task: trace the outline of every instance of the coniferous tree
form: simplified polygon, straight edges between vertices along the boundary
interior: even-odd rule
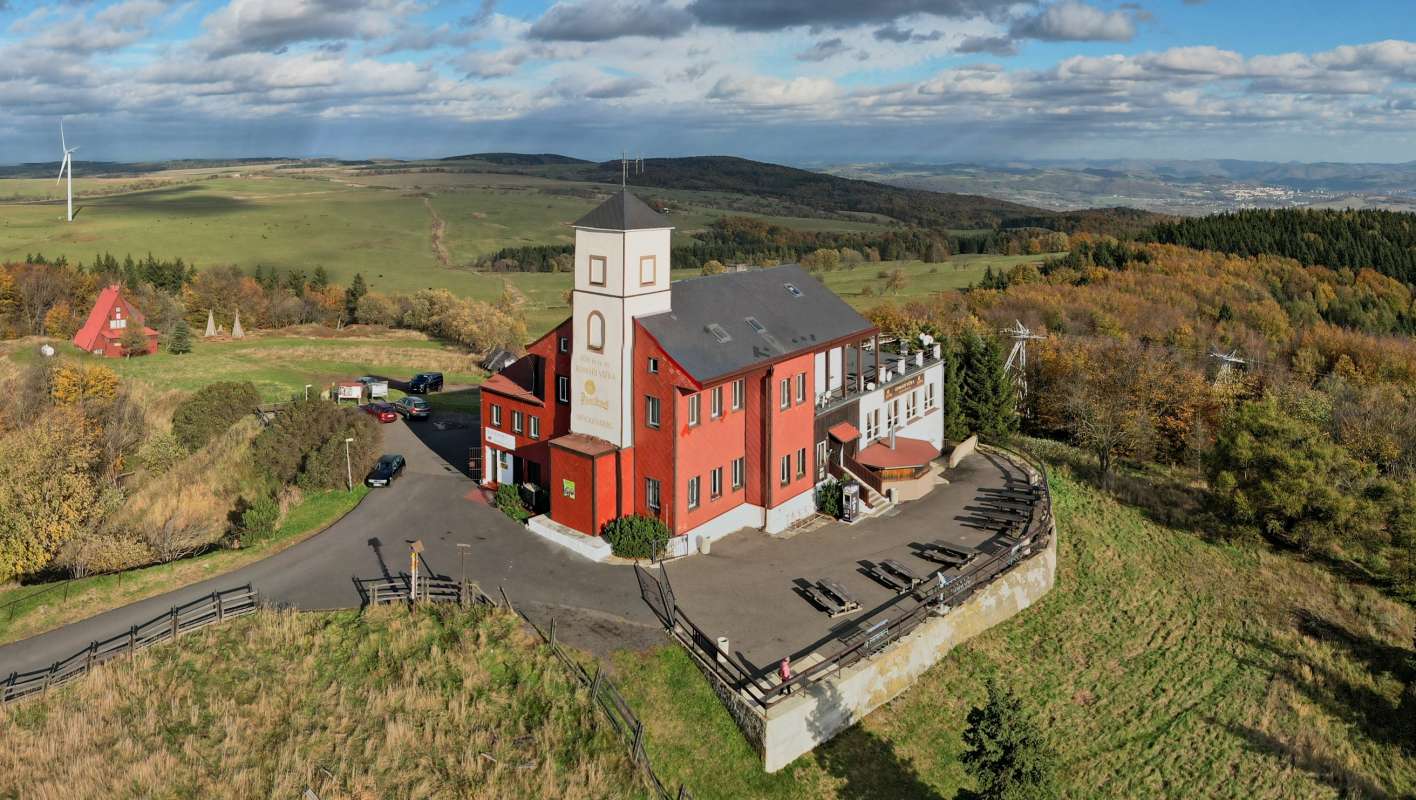
[[[185,319],[179,318],[174,328],[167,345],[168,352],[175,355],[190,353],[192,344],[190,327]]]
[[[361,273],[356,273],[345,293],[345,319],[350,323],[357,322],[357,311],[359,300],[369,292]]]
[[[944,378],[941,402],[945,437],[955,442],[961,441],[969,435],[969,427],[964,412],[962,395],[963,387],[962,355],[953,340],[944,340],[941,344]]]
[[[982,437],[994,438],[1006,436],[1015,430],[1017,423],[1015,390],[1005,368],[1005,361],[996,341],[971,332],[965,336],[963,351],[963,409],[967,424]]]
[[[1043,742],[1037,729],[1023,713],[1021,703],[1013,693],[990,679],[987,686],[988,699],[985,705],[971,710],[963,737],[967,749],[961,759],[978,784],[977,797],[987,800],[1041,800],[1058,797],[1056,757]]]
[[[309,285],[316,290],[323,290],[329,285],[330,281],[329,275],[326,269],[322,266],[318,266],[313,270],[313,275]]]

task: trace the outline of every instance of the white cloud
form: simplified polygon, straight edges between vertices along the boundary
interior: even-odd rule
[[[397,33],[402,19],[418,8],[409,0],[232,0],[228,5],[212,13],[204,22],[206,34],[194,44],[213,57],[253,51],[274,51],[301,42],[355,39],[368,40]]]
[[[1105,11],[1077,0],[1063,0],[1018,21],[1010,28],[1013,38],[1028,38],[1049,41],[1130,41],[1135,35],[1135,25],[1131,16],[1123,11]]]

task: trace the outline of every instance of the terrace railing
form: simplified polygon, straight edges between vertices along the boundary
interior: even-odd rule
[[[999,444],[989,444],[982,448],[1001,452],[1028,471],[1029,482],[1040,489],[1038,501],[1032,505],[1026,525],[1007,549],[975,562],[968,569],[940,584],[936,581],[913,596],[914,602],[885,625],[861,632],[849,639],[846,646],[783,683],[776,683],[772,670],[753,671],[718,651],[716,640],[701,629],[673,602],[671,589],[660,590],[666,612],[659,615],[671,635],[721,680],[751,702],[765,709],[804,687],[813,684],[878,652],[911,632],[937,609],[955,608],[965,602],[977,591],[1035,552],[1047,546],[1053,531],[1053,518],[1045,465],[1030,454]],[[637,566],[642,588],[658,580]],[[668,584],[667,572],[663,572],[664,585]]]

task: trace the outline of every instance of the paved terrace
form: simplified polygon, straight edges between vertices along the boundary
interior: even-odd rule
[[[980,549],[982,558],[1008,548],[995,534],[965,525],[960,519],[982,488],[1004,488],[1008,476],[1026,480],[1025,469],[993,453],[979,452],[945,475],[951,483],[938,487],[922,500],[902,504],[886,515],[850,525],[835,523],[783,539],[747,530],[714,543],[711,554],[668,563],[668,572],[678,605],[686,615],[710,637],[728,635],[733,656],[749,670],[771,671],[785,654],[799,667],[813,651],[827,657],[856,640],[857,633],[874,624],[900,615],[899,604],[915,604],[909,595],[899,596],[867,575],[863,563],[895,559],[923,577],[941,566],[916,555],[917,545],[939,540]],[[862,610],[832,619],[798,593],[797,585],[830,577],[844,586],[861,605]]]

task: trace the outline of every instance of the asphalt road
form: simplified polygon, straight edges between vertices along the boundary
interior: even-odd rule
[[[384,425],[386,453],[403,453],[409,465],[391,488],[375,490],[351,513],[323,532],[256,563],[197,584],[101,614],[31,638],[0,647],[0,676],[44,667],[87,646],[92,641],[107,638],[214,590],[252,584],[267,604],[309,610],[355,608],[363,602],[355,580],[408,572],[410,540],[421,539],[425,546],[421,568],[455,579],[460,577],[459,543],[471,544],[466,573],[493,597],[502,586],[515,605],[540,622],[556,617],[558,638],[599,653],[620,648],[637,649],[665,642],[661,626],[642,599],[631,567],[597,564],[537,538],[493,508],[469,498],[476,485],[461,470],[476,432],[469,428],[438,431],[429,421],[399,422]]]

